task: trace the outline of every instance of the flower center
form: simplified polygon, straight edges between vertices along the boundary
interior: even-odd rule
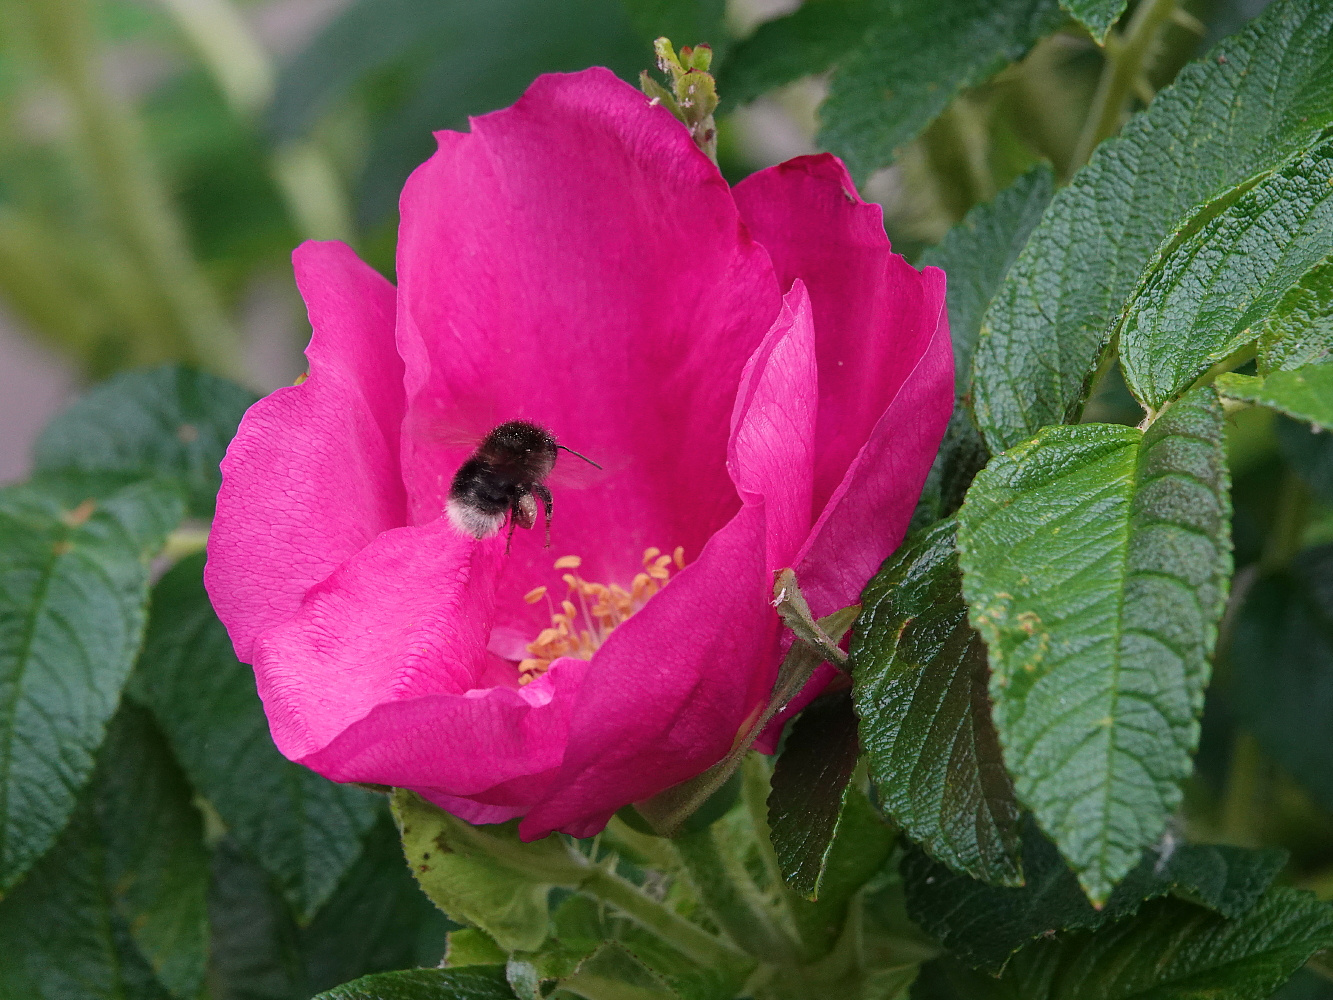
[[[530,656],[519,662],[519,685],[525,685],[545,673],[556,659],[564,656],[589,660],[614,628],[626,620],[669,582],[673,566],[678,570],[685,567],[683,547],[677,547],[672,554],[664,554],[659,548],[649,547],[643,553],[643,570],[634,576],[628,591],[616,583],[608,585],[584,580],[575,572],[581,565],[581,558],[572,554],[555,560],[554,569],[567,571],[561,576],[568,589],[557,609],[546,586],[539,586],[525,595],[525,602],[533,604],[545,599],[551,614],[551,622],[527,648]]]

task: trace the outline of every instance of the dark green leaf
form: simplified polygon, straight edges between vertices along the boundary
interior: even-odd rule
[[[1256,377],[1234,374],[1222,374],[1217,379],[1217,386],[1225,397],[1253,402],[1282,412],[1293,418],[1311,423],[1320,428],[1333,427],[1333,363],[1325,362]]]
[[[1273,849],[1258,851],[1226,846],[1180,845],[1171,838],[1143,854],[1138,865],[1113,892],[1102,911],[1094,910],[1055,847],[1029,821],[1024,828],[1023,857],[1026,884],[1018,888],[990,885],[954,871],[918,850],[907,853],[902,864],[908,913],[926,931],[938,939],[964,963],[998,974],[1014,952],[1040,937],[1061,930],[1097,928],[1135,913],[1145,900],[1172,893],[1231,917],[1243,915],[1259,900],[1286,862],[1286,852]]]
[[[949,520],[916,537],[890,559],[863,594],[863,611],[850,646],[854,691],[866,755],[884,810],[934,856],[953,867],[989,882],[1019,884],[1022,877],[1017,855],[1019,811],[991,717],[985,644],[968,622],[955,549],[956,525]]]
[[[1328,360],[1333,350],[1333,260],[1325,260],[1308,271],[1282,298],[1259,326],[1259,369],[1261,373],[1291,369]]]
[[[1179,394],[1210,367],[1260,336],[1259,322],[1279,305],[1287,291],[1333,249],[1333,138],[1327,138],[1311,149],[1302,151],[1247,188],[1187,236],[1162,250],[1137,287],[1121,322],[1120,356],[1127,383],[1141,401],[1154,408]]]
[[[1061,0],[1061,6],[1082,23],[1100,44],[1104,42],[1109,32],[1126,8],[1127,0]]]
[[[1235,625],[1230,650],[1236,694],[1235,707],[1267,752],[1292,774],[1325,809],[1333,809],[1333,712],[1333,544],[1301,552],[1288,569],[1260,578],[1248,591]]]
[[[252,392],[218,377],[179,366],[169,366],[123,373],[90,391],[48,425],[36,445],[35,459],[38,472],[114,473],[137,477],[161,476],[178,478],[188,493],[190,514],[210,518],[221,481],[219,464],[243,414],[256,398]]]
[[[115,912],[162,984],[182,1000],[196,998],[203,981],[208,951],[207,896],[209,865],[201,819],[192,801],[193,793],[148,711],[126,700],[114,720],[100,754],[94,806],[104,850],[106,877]]]
[[[0,490],[0,892],[10,887],[53,842],[72,812],[79,791],[92,771],[96,753],[144,634],[150,562],[183,514],[183,499],[174,484],[156,479],[117,488],[101,480],[66,478]]]
[[[1314,144],[1333,117],[1333,48],[1326,43],[1333,26],[1333,8],[1320,0],[1275,0],[1260,17],[1179,74],[1176,81],[1126,126],[1120,137],[1105,142],[1069,186],[1058,193],[1009,274],[984,319],[974,365],[977,417],[988,442],[996,452],[1029,438],[1043,425],[1064,421],[1079,413],[1089,376],[1141,274],[1233,199],[1239,190]]]
[[[202,581],[203,553],[181,561],[154,587],[151,622],[134,682],[135,694],[152,708],[192,783],[214,806],[236,840],[280,880],[301,921],[311,918],[361,852],[361,838],[377,814],[376,796],[358,788],[335,784],[282,757],[273,745],[250,667],[236,661],[230,639],[210,606]]]
[[[1180,783],[1189,775],[1212,648],[1231,573],[1229,489],[1221,408],[1214,390],[1202,389],[1174,403],[1146,431],[1117,425],[1056,426],[997,458],[977,477],[959,514],[958,546],[972,622],[988,641],[995,723],[1019,799],[1053,838],[1094,900],[1103,900],[1162,831],[1181,799]]]
[[[974,207],[946,236],[941,243],[923,253],[920,264],[941,267],[948,276],[947,305],[955,362],[956,393],[961,397],[970,393],[972,358],[984,313],[1042,215],[1054,192],[1054,176],[1048,165],[1041,164],[1031,169],[989,202]]]
[[[1333,910],[1307,893],[1276,887],[1248,915],[1230,920],[1188,903],[1171,899],[1150,903],[1136,916],[1091,933],[1077,933],[1034,944],[1020,952],[998,980],[954,962],[940,962],[925,977],[932,991],[912,994],[937,1000],[953,997],[981,1000],[1079,1000],[1090,997],[1124,1000],[1199,1000],[1204,997],[1231,1000],[1265,1000],[1316,951],[1333,941]]]
[[[1333,434],[1326,430],[1317,429],[1301,422],[1279,417],[1276,422],[1275,431],[1281,451],[1287,461],[1319,500],[1324,504],[1333,505]]]
[[[623,0],[636,32],[650,46],[645,48],[646,53],[651,54],[650,43],[658,37],[667,36],[678,47],[708,43],[714,50],[715,54],[724,49],[727,38],[724,21],[725,13],[725,0]],[[652,61],[645,57],[645,65]]]
[[[917,136],[964,89],[981,83],[1027,52],[1041,38],[1057,29],[1066,19],[1056,0],[955,0],[944,4],[927,0],[884,0],[875,23],[862,44],[840,61],[821,111],[820,145],[841,156],[858,182],[893,159],[896,150]]]
[[[443,955],[447,930],[452,926],[423,895],[406,869],[394,825],[384,816],[368,833],[366,849],[309,926],[298,927],[291,909],[271,877],[228,837],[215,850],[210,908],[213,933],[211,980],[214,1000],[306,1000],[311,994],[368,974],[417,966],[437,966]]]
[[[514,1000],[514,994],[506,983],[503,966],[472,966],[461,969],[426,969],[384,973],[368,976],[320,994],[314,1000]]]
[[[772,774],[772,791],[768,799],[768,819],[772,843],[783,877],[795,892],[810,899],[816,898],[841,811],[848,782],[856,765],[859,751],[856,722],[849,691],[822,696],[807,707],[791,727]]]
[[[205,967],[207,934],[204,893],[208,880],[200,819],[190,801],[190,791],[146,712],[127,704],[114,719],[96,771],[69,824],[56,843],[0,905],[0,996],[21,1000],[167,1000],[166,984],[185,1000],[197,997]]]
[[[881,0],[807,0],[794,13],[762,24],[752,35],[733,49],[720,71],[718,87],[724,111],[748,102],[767,91],[812,74],[823,73],[865,41],[866,34],[876,22]]]

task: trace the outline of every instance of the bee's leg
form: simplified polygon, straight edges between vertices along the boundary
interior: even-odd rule
[[[541,500],[545,514],[545,547],[550,548],[550,532],[552,519],[553,503],[552,493],[542,483],[534,483],[531,487],[532,492]]]
[[[517,522],[516,511],[511,509],[509,516],[509,526],[506,538],[506,544],[505,555],[509,555],[514,532]]]

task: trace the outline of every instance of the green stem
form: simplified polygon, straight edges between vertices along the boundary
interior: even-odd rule
[[[36,29],[35,36],[55,81],[69,101],[75,139],[105,220],[136,261],[171,318],[172,354],[226,375],[239,372],[239,341],[189,251],[185,232],[151,160],[144,149],[140,126],[130,110],[112,95],[97,74],[88,0],[33,0],[28,6]]]
[[[1176,0],[1141,0],[1123,33],[1109,36],[1104,50],[1105,61],[1095,94],[1068,169],[1071,173],[1088,162],[1097,146],[1119,130],[1124,106],[1134,90],[1160,29],[1171,17],[1176,8]]]
[[[1263,782],[1264,760],[1257,740],[1249,731],[1239,730],[1234,741],[1223,805],[1222,828],[1223,839],[1229,843],[1240,846],[1254,847],[1262,843],[1258,826],[1258,795]]]
[[[1274,521],[1269,531],[1260,560],[1261,573],[1269,573],[1285,567],[1300,549],[1311,501],[1309,491],[1296,473],[1289,469],[1285,473],[1280,487]]]
[[[655,934],[685,956],[706,968],[727,967],[748,969],[754,966],[753,960],[710,933],[642,893],[631,883],[606,869],[591,867],[579,887],[618,909],[641,926]]]

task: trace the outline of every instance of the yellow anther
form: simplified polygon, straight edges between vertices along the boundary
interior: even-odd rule
[[[576,569],[580,567],[582,562],[581,557],[574,555],[569,555],[558,558],[554,563],[554,568],[558,570],[567,569]]]
[[[650,547],[644,550],[643,559],[644,566],[650,563],[660,555],[661,549],[654,547]]]
[[[534,588],[524,595],[524,601],[529,604],[534,604],[541,600],[547,593],[548,589],[545,585]]]
[[[683,546],[677,546],[673,554],[673,561],[678,569],[682,569],[685,567],[684,552]]]

